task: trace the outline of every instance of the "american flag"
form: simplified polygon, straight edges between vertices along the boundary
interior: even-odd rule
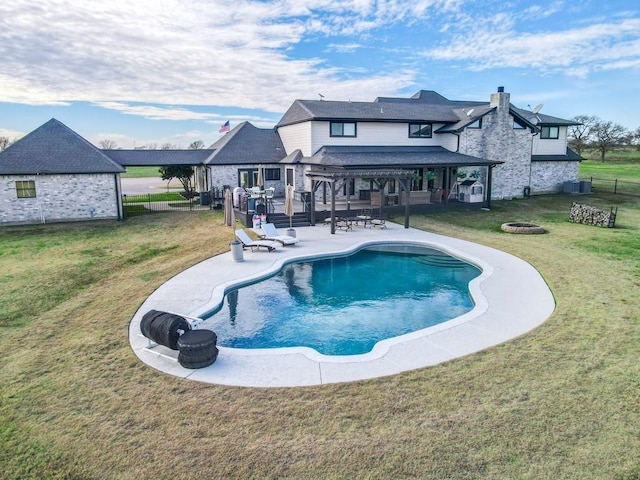
[[[229,121],[227,121],[220,127],[219,132],[220,133],[225,133],[230,131],[230,125]]]

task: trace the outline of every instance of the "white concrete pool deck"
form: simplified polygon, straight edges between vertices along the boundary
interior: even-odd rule
[[[497,345],[527,332],[544,322],[555,309],[554,298],[543,278],[531,265],[514,256],[498,250],[469,242],[430,233],[387,222],[388,229],[354,227],[353,231],[339,231],[332,235],[328,226],[297,228],[298,245],[279,249],[273,252],[244,250],[244,262],[234,262],[231,251],[206,260],[182,272],[169,280],[150,295],[137,311],[130,324],[129,339],[134,352],[143,362],[160,371],[190,380],[217,384],[252,387],[282,387],[305,386],[370,379],[434,365]],[[178,352],[152,343],[140,334],[140,322],[144,314],[152,309],[176,313],[189,318],[196,318],[222,303],[226,290],[237,284],[272,274],[289,261],[352,251],[364,245],[379,242],[405,242],[437,248],[479,266],[484,272],[469,285],[476,306],[471,312],[445,323],[378,343],[369,354],[348,356],[324,356],[309,348],[263,349],[249,350],[220,347],[217,361],[209,367],[198,369],[185,369],[177,361]]]

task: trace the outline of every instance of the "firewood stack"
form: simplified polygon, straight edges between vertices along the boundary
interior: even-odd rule
[[[582,224],[596,226],[612,228],[615,224],[616,213],[612,209],[608,212],[602,210],[591,206],[573,203],[570,212],[569,221]]]

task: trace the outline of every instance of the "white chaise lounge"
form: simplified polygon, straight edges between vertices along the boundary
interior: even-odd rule
[[[261,225],[261,229],[264,234],[264,239],[269,240],[276,241],[280,243],[284,246],[291,246],[296,244],[300,241],[298,238],[287,235],[281,235],[277,230],[273,223],[266,223]]]
[[[244,248],[251,248],[252,251],[259,250],[260,247],[267,249],[269,251],[275,250],[276,248],[280,246],[280,243],[276,241],[266,240],[253,240],[242,230],[236,230],[235,233],[236,237],[242,244]]]

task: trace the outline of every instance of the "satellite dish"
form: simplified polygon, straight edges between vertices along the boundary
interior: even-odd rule
[[[532,111],[533,114],[536,114],[540,112],[544,105],[542,103],[537,105],[536,106]]]
[[[473,108],[471,109],[470,110],[466,112],[466,115],[470,117],[474,110]]]

